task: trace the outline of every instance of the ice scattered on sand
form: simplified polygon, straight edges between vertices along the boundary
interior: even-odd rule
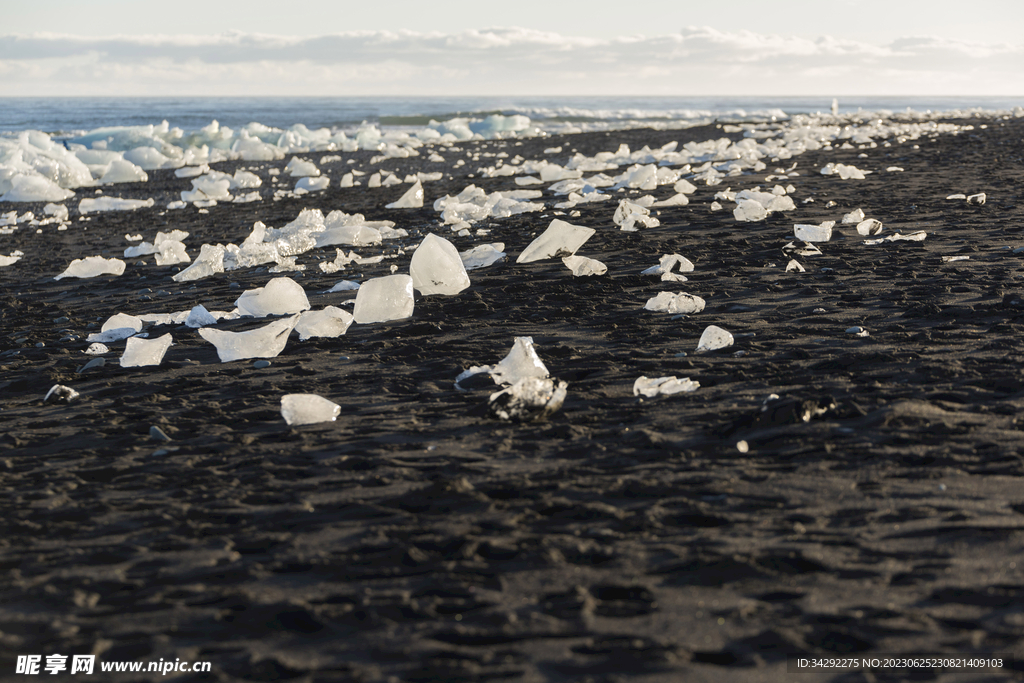
[[[737,207],[733,212],[735,219],[742,222],[754,222],[764,220],[768,214],[765,208],[758,202],[752,199],[745,199],[738,202]]]
[[[169,333],[155,339],[150,340],[134,337],[127,339],[125,351],[119,360],[121,367],[137,367],[159,365],[168,349],[173,343],[172,337]]]
[[[460,383],[473,376],[485,373],[489,374],[496,384],[512,385],[526,378],[547,378],[549,374],[548,370],[534,348],[532,337],[516,337],[511,352],[496,365],[474,366],[460,374],[455,381],[456,388],[461,389]]]
[[[698,342],[696,353],[703,353],[728,347],[734,345],[734,338],[732,334],[723,328],[713,325],[709,325],[702,334]]]
[[[918,231],[907,235],[903,235],[899,232],[884,238],[869,240],[865,240],[862,244],[869,245],[875,245],[887,242],[904,241],[925,241],[927,234],[925,231]]]
[[[105,367],[106,362],[104,358],[100,357],[98,358],[94,358],[76,370],[76,374],[81,374],[90,370]]]
[[[544,209],[544,203],[528,201],[542,197],[542,192],[538,190],[518,190],[488,193],[474,185],[469,185],[454,197],[447,195],[436,200],[433,204],[433,210],[440,212],[442,222],[447,225],[456,224],[462,222],[471,223],[489,218],[503,218],[524,213],[540,211]]]
[[[597,275],[602,275],[606,274],[608,269],[605,264],[597,260],[576,255],[573,255],[562,259],[564,265],[572,271],[573,275],[577,277]]]
[[[181,230],[174,230],[168,233],[158,232],[155,237],[153,243],[143,242],[135,246],[125,249],[124,258],[131,258],[155,254],[155,261],[157,266],[170,265],[191,261],[187,254],[183,240],[188,237],[188,233]]]
[[[100,197],[96,198],[85,198],[80,201],[78,212],[83,215],[94,212],[134,210],[141,208],[148,208],[154,206],[155,200],[151,198],[146,200],[139,200],[125,199],[110,197]]]
[[[209,172],[210,168],[206,163],[198,166],[185,166],[175,170],[174,175],[178,178],[192,178]]]
[[[597,231],[591,228],[573,225],[559,219],[554,219],[546,230],[527,246],[517,259],[517,263],[527,263],[550,258],[572,256]]]
[[[264,317],[272,315],[283,315],[297,313],[311,309],[305,292],[301,286],[292,279],[285,277],[278,277],[270,280],[264,287],[246,291],[234,302],[241,315],[249,315],[255,317]]]
[[[9,179],[10,189],[0,197],[0,202],[38,202],[42,201],[59,202],[74,196],[74,192],[65,189],[46,177],[39,176],[15,175]]]
[[[562,405],[567,394],[567,383],[560,380],[530,377],[520,380],[511,386],[490,396],[487,408],[491,414],[501,420],[521,422],[544,419],[558,410]]]
[[[106,320],[101,327],[101,332],[88,335],[86,341],[106,343],[123,340],[141,332],[144,322],[141,318],[121,313],[117,313]]]
[[[315,177],[304,177],[297,181],[294,190],[295,194],[301,194],[326,190],[331,180],[327,176]]]
[[[54,278],[56,281],[67,277],[88,278],[104,275],[112,275],[119,276],[123,274],[126,266],[124,261],[114,258],[107,259],[100,256],[93,256],[82,259],[74,259],[64,272]]]
[[[64,385],[54,384],[44,397],[44,403],[67,403],[79,397],[79,392]]]
[[[967,203],[971,205],[985,205],[987,197],[985,193],[980,193],[972,195],[966,197]]]
[[[660,276],[662,281],[681,282],[687,281],[687,277],[680,273],[691,272],[694,270],[694,264],[686,258],[679,254],[662,255],[659,261],[659,265],[648,268],[642,271],[640,274]],[[672,272],[677,268],[679,272]]]
[[[199,304],[192,308],[189,313],[184,322],[185,325],[191,328],[199,328],[217,324],[218,319],[207,310],[203,305]]]
[[[225,271],[224,263],[225,247],[220,245],[203,244],[199,254],[189,267],[172,276],[173,280],[177,282],[191,281],[207,277],[216,273],[221,273]]]
[[[386,322],[411,317],[414,310],[414,284],[411,276],[400,274],[369,279],[360,286],[357,294],[353,314],[356,323],[362,324]]]
[[[954,193],[956,194],[951,194],[946,197],[946,200],[966,200],[968,195],[961,193]]]
[[[147,173],[139,166],[124,158],[116,158],[111,161],[102,175],[96,184],[103,185],[138,182],[147,182],[149,178]]]
[[[865,236],[879,234],[884,230],[882,222],[875,219],[867,219],[858,223],[856,227],[858,234]]]
[[[467,271],[483,268],[491,265],[505,258],[504,243],[491,243],[478,245],[466,251],[460,252],[460,257]]]
[[[316,394],[288,394],[281,397],[281,415],[289,426],[295,426],[335,421],[340,414],[341,406]]]
[[[654,202],[651,206],[657,208],[679,206],[685,206],[689,204],[689,200],[685,194],[680,193],[663,200]]]
[[[660,395],[670,395],[687,392],[692,392],[700,387],[699,382],[693,381],[688,378],[678,379],[674,376],[669,376],[650,379],[645,376],[642,376],[635,381],[633,388],[633,396],[654,397]]]
[[[860,326],[853,326],[846,329],[844,333],[859,337],[865,337],[869,336],[869,332],[864,328]]]
[[[435,294],[454,295],[468,288],[471,283],[465,266],[456,247],[448,240],[430,232],[422,241],[413,254],[409,268],[414,288],[422,295],[431,295]]]
[[[422,185],[418,179],[417,182],[396,201],[386,205],[385,208],[390,209],[419,208],[423,207],[424,203],[424,193]]]
[[[219,359],[222,363],[237,360],[253,358],[273,358],[280,354],[286,346],[289,336],[300,316],[296,314],[288,318],[275,321],[265,326],[244,332],[232,332],[206,327],[198,329],[198,334],[216,347]]]
[[[803,273],[807,271],[799,262],[792,258],[788,263],[786,267],[785,272],[796,272]]]
[[[21,259],[25,254],[19,250],[12,251],[8,256],[0,255],[0,267],[4,267],[12,265]]]
[[[836,221],[825,221],[819,225],[797,224],[794,225],[794,234],[797,239],[802,241],[811,243],[820,242],[827,242],[831,240],[833,227]]]
[[[51,216],[60,222],[66,222],[69,218],[69,210],[65,205],[61,204],[48,203],[44,207],[44,213],[49,216]]]
[[[360,289],[360,284],[354,281],[343,280],[338,282],[324,293],[334,293],[344,291],[352,291]]]
[[[285,167],[285,171],[289,173],[292,177],[301,177],[320,176],[321,173],[314,163],[308,160],[297,157],[293,157]]]
[[[959,256],[942,256],[941,259],[944,263],[948,263],[960,261],[969,260],[971,256],[965,255],[961,255]]]
[[[851,165],[830,162],[820,170],[821,174],[826,176],[837,175],[843,180],[850,179],[865,179],[866,174],[870,174],[870,171],[865,171],[857,168]]]
[[[90,355],[100,355],[105,354],[109,352],[109,348],[105,344],[101,343],[92,343],[84,352],[85,354]]]
[[[299,336],[300,342],[315,337],[332,338],[344,335],[354,319],[353,315],[346,311],[333,306],[327,306],[319,311],[307,311],[301,314],[294,330]]]
[[[676,314],[695,314],[704,310],[706,303],[704,299],[698,296],[685,293],[660,292],[658,295],[648,300],[644,306],[646,310]]]
[[[673,187],[674,192],[686,195],[691,194],[697,190],[697,186],[684,179],[681,179],[674,184]]]
[[[842,219],[842,224],[849,224],[860,223],[865,220],[865,215],[862,209],[859,208],[844,215]]]
[[[809,242],[803,241],[799,245],[795,242],[788,243],[783,247],[783,251],[795,255],[807,257],[814,256],[818,256],[822,255],[821,250],[814,244]]]

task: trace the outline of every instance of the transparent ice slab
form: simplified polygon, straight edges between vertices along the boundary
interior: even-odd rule
[[[120,367],[135,367],[159,365],[168,349],[174,343],[170,333],[151,340],[134,337],[127,339],[125,351],[120,359]]]
[[[362,324],[384,322],[411,317],[414,310],[414,288],[412,276],[399,274],[366,280],[360,287],[357,294],[353,314],[356,323]]]
[[[315,394],[287,394],[281,398],[281,414],[289,426],[295,426],[335,421],[341,410],[339,405]]]
[[[423,240],[412,256],[409,268],[414,287],[422,295],[444,294],[449,295],[457,294],[470,286],[470,280],[460,254],[452,243],[443,237],[430,233]]]
[[[274,358],[284,350],[290,333],[297,323],[300,316],[296,314],[288,318],[275,321],[265,326],[244,332],[232,332],[210,328],[202,328],[197,331],[203,338],[215,345],[220,361],[224,362],[252,358]]]
[[[591,228],[573,225],[559,219],[554,219],[546,230],[532,242],[517,258],[517,263],[528,263],[550,258],[572,256],[597,231]]]

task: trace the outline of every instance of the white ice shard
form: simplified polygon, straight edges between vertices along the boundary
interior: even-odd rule
[[[360,287],[359,283],[352,281],[343,280],[338,282],[324,293],[333,293],[343,291],[349,291],[358,290]]]
[[[295,426],[335,421],[341,411],[341,407],[337,404],[316,394],[288,394],[281,397],[281,415],[289,426]]]
[[[418,179],[415,184],[396,201],[386,205],[387,209],[420,208],[424,206],[424,193],[421,182]]]
[[[225,362],[253,358],[274,358],[285,349],[289,335],[300,317],[296,314],[288,318],[274,321],[265,326],[244,332],[231,332],[208,327],[201,328],[197,331],[203,338],[215,345],[220,361]]]
[[[99,343],[93,343],[83,352],[89,355],[101,355],[109,352],[109,348],[105,344]]]
[[[152,340],[135,337],[127,339],[125,351],[120,359],[120,367],[135,367],[159,365],[168,349],[173,343],[172,335],[168,333]]]
[[[354,320],[354,316],[348,312],[333,306],[327,306],[319,311],[307,311],[302,313],[294,329],[299,335],[300,342],[310,338],[319,337],[331,338],[343,335]]]
[[[64,272],[54,278],[56,281],[67,277],[88,278],[104,275],[112,275],[119,276],[123,274],[126,266],[124,261],[114,258],[107,259],[100,256],[93,256],[82,259],[74,259]]]
[[[869,235],[875,235],[880,234],[883,230],[883,223],[875,219],[867,219],[858,223],[856,227],[858,234],[866,236]]]
[[[726,330],[718,326],[710,325],[704,331],[700,337],[696,351],[698,353],[702,353],[728,347],[734,344],[734,338],[732,334]]]
[[[488,244],[482,244],[463,252],[460,252],[460,257],[467,271],[482,268],[493,264],[505,258],[504,243],[492,243]]]
[[[946,200],[966,200],[968,195],[961,193],[954,193],[956,194],[951,194],[946,197]]]
[[[546,230],[527,246],[517,259],[517,263],[527,263],[550,258],[572,256],[597,231],[591,228],[573,225],[559,219],[554,219]]]
[[[44,207],[44,213],[49,216],[51,216],[62,222],[67,221],[69,216],[69,210],[65,205],[61,204],[48,203]]]
[[[0,255],[0,267],[3,267],[12,265],[22,258],[25,254],[19,250],[15,250],[10,253],[10,255],[6,256]]]
[[[698,296],[685,293],[660,292],[657,296],[653,297],[647,301],[644,307],[646,310],[664,312],[675,314],[691,314],[698,313],[704,310],[706,303],[704,299]]]
[[[297,194],[301,194],[311,192],[324,191],[329,185],[330,179],[324,175],[320,177],[304,177],[299,179],[296,183],[294,190]]]
[[[760,203],[753,199],[743,199],[738,202],[737,207],[733,212],[736,220],[743,222],[755,222],[764,220],[768,214],[766,208]]]
[[[900,233],[896,233],[887,237],[883,238],[869,240],[865,240],[862,244],[869,245],[875,245],[887,242],[904,241],[925,241],[927,234],[925,231],[918,231],[905,235]]]
[[[864,171],[853,166],[840,163],[836,164],[831,162],[821,169],[821,174],[826,176],[839,175],[841,179],[865,179],[866,174],[870,173],[870,171]]]
[[[572,255],[562,259],[564,265],[572,271],[573,275],[577,277],[597,275],[602,275],[606,273],[608,269],[605,264],[597,260],[577,255]]]
[[[642,376],[635,381],[633,388],[634,396],[642,395],[646,397],[652,397],[660,395],[671,395],[686,392],[692,392],[700,387],[699,382],[693,381],[688,378],[678,379],[674,376],[661,377],[652,379]]]
[[[540,198],[543,193],[538,190],[518,190],[488,193],[474,185],[469,185],[454,197],[446,195],[433,203],[434,210],[441,212],[442,223],[450,225],[465,222],[473,222],[489,218],[503,218],[524,213],[544,210],[543,202],[532,202],[527,200]]]
[[[311,309],[304,289],[293,280],[287,277],[273,278],[263,287],[244,292],[235,302],[240,314],[256,317],[265,317],[271,315],[283,315],[297,313]]]
[[[663,207],[684,206],[688,205],[689,203],[688,197],[684,194],[678,193],[664,200],[654,202],[651,206],[657,208]]]
[[[123,340],[141,332],[144,323],[141,318],[121,313],[117,313],[106,320],[101,327],[101,332],[88,335],[86,341],[91,342],[100,342],[105,343]]]
[[[191,328],[199,328],[217,324],[217,318],[210,313],[203,305],[199,304],[192,308],[189,313],[184,322],[185,325]]]
[[[673,188],[674,192],[681,194],[691,194],[697,190],[697,186],[684,179],[681,179],[674,184]]]
[[[542,419],[557,411],[562,405],[567,394],[567,383],[559,380],[528,377],[520,380],[511,386],[490,396],[488,406],[492,415],[506,421],[526,421]]]
[[[205,174],[210,171],[210,167],[206,163],[198,166],[187,166],[176,169],[174,175],[178,178],[190,178]]]
[[[413,280],[413,286],[422,295],[430,295],[437,294],[454,295],[469,287],[471,283],[464,264],[455,246],[444,238],[430,232],[423,240],[412,256],[409,268],[409,272]]]
[[[412,317],[414,309],[414,284],[411,276],[402,274],[369,279],[360,286],[357,294],[353,313],[355,322],[361,324],[384,322]]]
[[[78,212],[82,215],[93,212],[97,212],[131,210],[136,210],[140,208],[148,208],[154,206],[155,200],[151,198],[146,200],[139,200],[125,199],[110,197],[100,197],[96,198],[85,198],[80,201]]]
[[[102,185],[121,183],[142,182],[148,182],[148,175],[144,170],[127,159],[120,158],[112,160],[102,176],[97,182]]]
[[[652,217],[648,208],[638,203],[625,199],[621,199],[613,215],[613,221],[616,225],[620,226],[620,230],[630,232],[638,230],[640,228],[652,228],[660,225],[660,221],[656,218]]]
[[[799,224],[794,224],[794,234],[796,238],[803,241],[812,243],[817,242],[826,242],[830,240],[832,236],[832,230],[835,224],[835,221],[825,221],[819,225]]]
[[[865,215],[862,209],[859,208],[844,215],[842,219],[842,224],[859,224],[865,220]]]
[[[985,193],[980,193],[972,195],[966,197],[967,203],[973,205],[981,205],[985,204],[987,198]]]
[[[686,258],[678,254],[666,254],[661,257],[658,265],[646,269],[640,274],[661,276],[661,281],[684,282],[688,279],[680,273],[691,272],[694,270],[694,264]],[[673,272],[677,267],[679,272]]]
[[[807,271],[804,266],[794,259],[791,259],[787,264],[785,272],[797,272],[802,273]]]
[[[489,370],[496,384],[514,384],[525,378],[545,378],[549,376],[549,372],[534,348],[532,337],[515,337],[513,347],[507,356]]]
[[[7,192],[0,196],[0,202],[60,202],[74,196],[74,192],[63,188],[48,178],[37,175],[25,175],[19,174],[9,178],[3,177],[4,182],[0,182],[0,186],[10,184]]]
[[[380,231],[367,225],[344,225],[327,229],[316,235],[316,247],[321,247],[334,245],[363,246],[382,244],[382,236]]]
[[[293,157],[286,166],[284,170],[288,172],[293,177],[299,177],[320,176],[320,171],[313,162],[297,157]]]
[[[221,245],[202,244],[200,253],[189,267],[172,276],[173,280],[177,282],[191,281],[207,277],[216,273],[221,273],[225,271],[224,261],[225,247]]]

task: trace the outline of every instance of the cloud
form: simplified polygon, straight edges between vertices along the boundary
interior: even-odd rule
[[[708,27],[687,27],[674,34],[597,39],[526,29],[497,27],[456,32],[364,31],[304,37],[235,32],[209,36],[140,35],[93,38],[48,33],[0,36],[0,75],[7,95],[375,95],[604,95],[1022,95],[1017,66],[1024,62],[1023,44],[986,44],[929,37],[907,37],[882,45],[825,36],[815,39],[742,31],[721,31]]]

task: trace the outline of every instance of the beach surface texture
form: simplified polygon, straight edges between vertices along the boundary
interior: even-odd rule
[[[410,681],[800,681],[963,680],[961,672],[914,665],[791,673],[792,660],[924,655],[1003,657],[1003,668],[972,671],[973,680],[1019,680],[1024,673],[1024,565],[1024,117],[979,115],[861,139],[841,132],[792,156],[735,156],[798,128],[730,125],[459,142],[421,147],[418,156],[382,158],[373,151],[303,153],[270,161],[225,160],[211,168],[259,177],[240,189],[151,169],[147,181],[78,188],[67,219],[46,222],[45,202],[0,203],[0,214],[17,213],[0,236],[0,378],[0,678],[11,681],[21,656],[71,655],[96,655],[96,680],[171,680],[157,673],[103,674],[103,662],[210,662],[210,673],[173,672],[179,681]],[[190,261],[157,266],[178,248],[127,257],[124,250],[176,229]],[[120,259],[123,272],[57,279],[75,259]],[[488,244],[505,257],[459,275],[450,255]],[[277,251],[266,263],[218,271],[247,240]],[[527,367],[541,402],[498,396]],[[132,211],[85,203],[103,197],[143,201]],[[174,278],[199,260],[202,244],[215,266]],[[423,296],[421,277],[454,291]],[[571,235],[568,243],[541,243],[517,260],[541,236]],[[473,214],[492,199],[511,215]],[[209,200],[222,190],[257,201]],[[321,175],[292,176],[308,160]],[[332,211],[364,215],[346,226]]]

